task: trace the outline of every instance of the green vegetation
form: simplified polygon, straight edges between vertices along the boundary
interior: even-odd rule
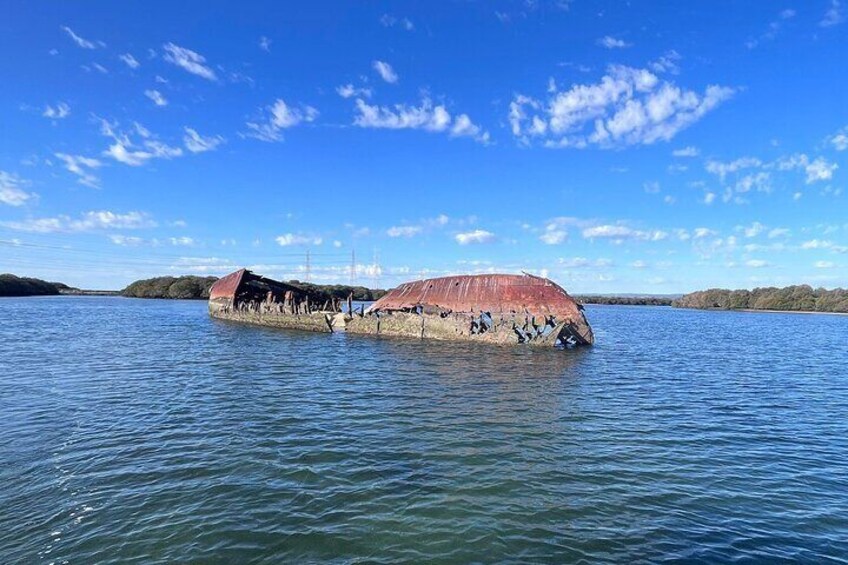
[[[19,277],[11,274],[0,274],[0,296],[29,296],[56,295],[60,294],[60,287],[67,287],[58,283],[53,283],[34,278]]]
[[[674,299],[670,297],[650,296],[617,296],[595,295],[581,295],[572,297],[577,301],[582,304],[616,305],[655,306],[670,306]]]
[[[143,298],[188,299],[208,299],[211,286],[216,282],[217,277],[182,276],[177,277],[165,276],[135,281],[121,291],[121,295],[126,297]]]
[[[334,297],[345,301],[352,292],[354,301],[374,301],[386,294],[387,290],[377,289],[371,289],[361,286],[339,285],[319,285],[296,280],[292,280],[287,283],[309,290],[329,293]]]
[[[782,288],[773,287],[744,290],[711,289],[688,294],[673,302],[673,306],[681,308],[735,310],[739,309],[795,311],[848,313],[848,290],[842,289],[827,290],[822,288],[814,289],[808,285],[801,285]]]
[[[217,281],[217,277],[182,276],[178,277],[165,276],[136,281],[132,283],[120,292],[121,296],[139,298],[190,299],[208,299],[211,286]],[[328,293],[337,298],[344,300],[353,292],[353,300],[362,301],[370,301],[375,300],[382,296],[387,291],[370,289],[360,286],[338,285],[319,285],[292,280],[290,284],[321,293]]]

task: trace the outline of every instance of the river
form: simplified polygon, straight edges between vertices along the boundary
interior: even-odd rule
[[[545,350],[289,332],[210,320],[204,302],[139,300],[105,296],[0,299],[0,563],[351,563],[440,562],[591,563],[848,562],[848,318],[836,316],[691,311],[657,307],[587,306],[598,345],[576,350]]]

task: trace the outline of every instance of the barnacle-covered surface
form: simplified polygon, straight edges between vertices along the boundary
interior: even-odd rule
[[[572,299],[565,290],[548,279],[527,274],[518,275],[488,274],[455,276],[420,280],[402,284],[377,301],[361,316],[349,322],[347,331],[439,339],[457,339],[503,343],[524,343],[534,345],[591,345],[594,337],[581,305]]]
[[[341,311],[341,302],[329,293],[318,290],[309,289],[259,276],[246,269],[241,269],[218,280],[210,289],[209,312],[212,317],[253,324],[321,332],[333,332],[332,323],[333,315]]]
[[[321,332],[346,331],[352,333],[445,340],[462,340],[501,344],[524,344],[536,346],[572,346],[593,344],[594,338],[581,306],[559,286],[547,279],[530,275],[470,275],[421,280],[403,284],[389,292],[365,311],[341,313],[341,301],[328,294],[261,277],[243,269],[219,279],[210,291],[209,310],[213,317],[253,324]]]

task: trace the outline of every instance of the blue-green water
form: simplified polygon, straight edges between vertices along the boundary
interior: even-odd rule
[[[586,350],[548,351],[276,331],[209,320],[204,303],[61,297],[0,300],[0,563],[379,563],[410,562],[625,563],[669,561],[699,563],[848,562],[848,317],[700,312],[643,307],[587,307],[599,344]]]

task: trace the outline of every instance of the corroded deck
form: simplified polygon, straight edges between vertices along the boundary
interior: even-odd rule
[[[421,280],[403,284],[389,292],[365,311],[341,314],[341,300],[321,292],[264,278],[242,269],[219,280],[210,291],[209,311],[211,316],[246,323],[318,332],[346,331],[350,333],[440,340],[471,341],[499,344],[524,344],[533,346],[592,345],[594,337],[581,306],[560,287],[548,279],[527,275],[485,275],[449,277]]]

